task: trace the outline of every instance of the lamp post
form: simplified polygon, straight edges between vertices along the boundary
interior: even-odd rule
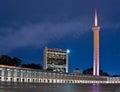
[[[68,56],[70,52],[70,50],[68,48],[66,51],[66,72],[68,72]]]

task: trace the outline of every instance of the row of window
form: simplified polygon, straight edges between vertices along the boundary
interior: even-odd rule
[[[56,79],[56,81],[52,80],[48,80],[50,79],[46,80],[42,80],[44,81],[42,82],[41,78],[40,80],[34,79],[32,79],[32,82],[37,82],[44,83],[58,83]],[[24,79],[17,78],[17,80],[15,81],[19,82],[26,82],[27,80],[27,82],[31,82],[30,79],[28,79],[25,81],[25,79],[23,78]],[[69,81],[71,80],[65,81],[67,80],[61,82],[64,83],[75,83],[75,81]],[[9,79],[4,77],[4,80],[8,80]],[[10,78],[10,81],[13,81],[13,78]],[[1,81],[1,76],[0,79]]]

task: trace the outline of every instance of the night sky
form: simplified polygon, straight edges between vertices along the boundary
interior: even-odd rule
[[[92,67],[93,63],[93,33],[92,28],[94,25],[94,15],[95,9],[97,9],[98,15],[99,26],[101,27],[100,32],[100,69],[101,69],[110,74],[120,74],[120,0],[0,0],[0,55],[6,54],[10,56],[11,57],[17,57],[21,59],[23,64],[24,63],[39,63],[43,65],[43,51],[46,45],[50,48],[60,48],[66,50],[66,49],[70,49],[69,58],[69,72],[72,72],[75,68],[79,68],[82,72],[85,69]]]

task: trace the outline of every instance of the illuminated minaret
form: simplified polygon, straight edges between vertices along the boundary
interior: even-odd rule
[[[100,27],[98,25],[97,12],[96,10],[95,12],[95,24],[93,28],[94,36],[94,60],[93,71],[93,75],[98,76],[99,76],[99,31]]]

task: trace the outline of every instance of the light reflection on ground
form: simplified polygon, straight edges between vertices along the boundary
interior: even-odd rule
[[[27,83],[0,83],[0,92],[120,92],[120,84],[43,84]]]

